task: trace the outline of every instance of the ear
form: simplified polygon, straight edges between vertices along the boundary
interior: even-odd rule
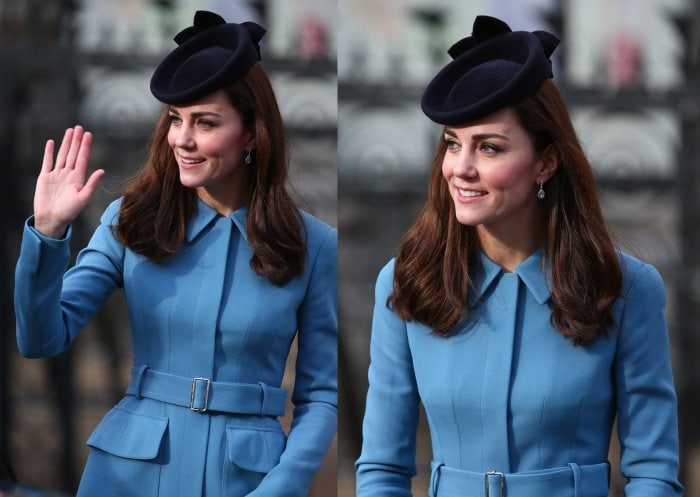
[[[256,142],[254,133],[252,131],[248,131],[247,134],[245,145],[246,150],[251,150],[256,148]]]
[[[538,182],[541,181],[546,182],[555,174],[559,164],[559,154],[554,144],[550,144],[540,155],[538,163],[538,168],[536,172],[536,178]]]

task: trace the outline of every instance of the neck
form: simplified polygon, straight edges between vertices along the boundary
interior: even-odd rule
[[[534,228],[532,224],[524,223],[518,226],[513,226],[508,229],[498,229],[492,226],[478,225],[476,229],[480,247],[483,253],[490,259],[508,272],[513,272],[516,267],[536,251],[544,242],[543,237],[538,229]]]
[[[240,208],[248,202],[247,196],[242,192],[229,192],[225,195],[218,195],[210,190],[202,187],[197,188],[197,194],[203,202],[223,216],[229,216],[231,213]]]
[[[196,188],[197,194],[202,201],[215,210],[222,216],[228,216],[233,212],[249,202],[249,172],[247,167],[238,167],[231,175],[227,177]]]

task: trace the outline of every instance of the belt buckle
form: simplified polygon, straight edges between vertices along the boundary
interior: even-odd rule
[[[505,477],[502,472],[494,471],[489,471],[484,473],[485,493],[485,497],[489,497],[489,476],[498,476],[500,480],[500,497],[505,497],[505,487],[504,489]]]
[[[208,402],[211,383],[211,380],[207,378],[198,377],[193,379],[192,384],[190,400],[190,409],[196,412],[203,413],[207,411],[208,407]],[[195,401],[197,386],[199,382],[204,382],[206,386],[204,402],[204,407],[195,407],[194,403]]]

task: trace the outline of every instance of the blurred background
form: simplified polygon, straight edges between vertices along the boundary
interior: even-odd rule
[[[233,23],[253,19],[268,29],[262,43],[262,63],[272,80],[286,125],[291,153],[291,182],[305,208],[332,225],[337,225],[337,135],[336,4],[326,0],[265,1],[191,0],[0,0],[0,155],[2,162],[0,193],[0,476],[27,486],[69,494],[75,492],[87,453],[84,442],[106,411],[122,397],[128,383],[131,364],[129,334],[122,294],[118,291],[84,331],[69,352],[51,359],[29,360],[19,357],[15,340],[12,295],[15,264],[24,220],[31,214],[33,193],[46,139],[62,137],[64,129],[80,122],[95,135],[90,167],[108,171],[96,198],[75,223],[72,247],[76,252],[87,242],[108,202],[117,196],[126,179],[141,166],[161,104],[150,95],[149,82],[154,67],[174,46],[173,35],[191,24],[195,9],[214,10]],[[311,496],[322,497],[336,495],[336,451],[335,444],[315,482]],[[284,382],[287,388],[293,384],[293,353]]]
[[[339,448],[339,496],[354,496],[354,462],[360,451],[374,284],[378,271],[393,255],[400,238],[424,203],[429,165],[440,131],[420,111],[420,98],[426,83],[449,59],[446,50],[456,41],[470,34],[475,15],[486,14],[504,19],[514,30],[549,30],[563,39],[554,59],[555,80],[567,100],[577,131],[595,169],[604,213],[622,247],[658,267],[666,283],[672,357],[679,400],[682,477],[688,496],[700,496],[700,244],[700,66],[700,3],[696,0],[386,0],[339,0],[338,35],[339,126],[338,130],[340,257],[341,279],[339,294],[341,321],[340,345],[341,385]],[[430,466],[430,444],[424,421],[419,428],[418,477],[414,479],[414,496],[425,497]],[[621,481],[614,479],[612,495],[621,496]],[[613,443],[610,459],[617,468],[617,447]]]

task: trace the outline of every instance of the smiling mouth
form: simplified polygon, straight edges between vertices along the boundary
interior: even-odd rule
[[[195,168],[206,161],[206,159],[194,159],[190,158],[180,157],[180,166],[184,169],[193,169]]]
[[[481,191],[469,190],[460,189],[458,188],[457,190],[460,196],[469,198],[472,197],[480,197],[486,195],[486,192]]]
[[[205,161],[205,159],[192,159],[188,158],[180,157],[181,162],[185,165],[194,165],[199,164]]]

